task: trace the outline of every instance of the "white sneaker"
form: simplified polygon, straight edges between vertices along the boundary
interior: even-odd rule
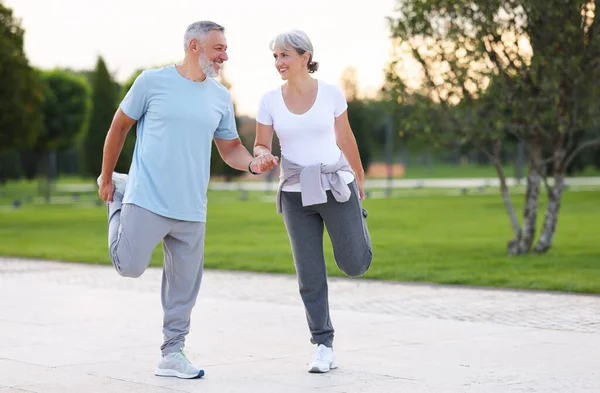
[[[185,379],[191,379],[203,377],[205,371],[191,364],[184,353],[183,349],[178,352],[171,353],[162,356],[155,373],[156,376],[175,377]]]
[[[113,200],[122,201],[124,196],[128,178],[128,175],[115,172],[113,172],[112,177],[112,181],[114,185],[114,193]],[[96,180],[99,187],[101,183],[101,175]]]
[[[309,369],[309,373],[324,373],[328,372],[332,369],[337,368],[337,361],[333,349],[324,345],[320,344],[317,348],[314,359],[311,364],[310,362]]]

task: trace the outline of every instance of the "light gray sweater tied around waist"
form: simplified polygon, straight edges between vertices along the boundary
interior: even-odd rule
[[[281,197],[281,193],[283,186],[288,185],[301,184],[301,195],[303,207],[327,202],[327,195],[321,180],[321,175],[325,174],[330,185],[332,194],[338,202],[345,202],[349,200],[351,192],[348,186],[338,172],[343,171],[353,173],[349,164],[343,153],[340,153],[340,157],[336,163],[328,165],[320,164],[316,164],[305,167],[288,160],[282,155],[281,164],[282,179],[277,191],[277,209],[278,213],[282,214]]]

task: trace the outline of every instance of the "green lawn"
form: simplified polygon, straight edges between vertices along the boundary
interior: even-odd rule
[[[405,168],[405,174],[403,178],[410,179],[415,179],[434,178],[438,179],[453,178],[496,178],[497,174],[496,169],[491,165],[459,164],[461,165],[440,164],[436,164],[431,166],[417,165],[410,165]],[[592,167],[589,167],[581,172],[575,174],[572,176],[581,177],[600,176],[600,170]],[[516,175],[514,166],[507,164],[504,168],[504,172],[507,177],[513,177]],[[526,171],[523,175],[526,176]]]
[[[567,192],[564,199],[554,248],[547,255],[510,258],[505,255],[505,245],[511,237],[510,225],[499,195],[409,195],[399,198],[365,200],[365,206],[370,212],[368,222],[374,246],[374,264],[365,277],[373,279],[428,282],[600,293],[600,191]],[[274,203],[263,201],[273,196],[252,192],[248,201],[238,200],[240,194],[235,192],[209,192],[209,205],[206,246],[206,267],[211,268],[294,273],[288,239],[280,216],[276,214]],[[63,205],[26,205],[19,210],[0,209],[0,255],[29,257],[108,264],[105,207]],[[329,243],[326,238],[328,264],[330,275],[340,275],[333,261]],[[158,246],[151,264],[161,265],[162,251]],[[523,198],[518,195],[516,202],[521,203]]]
[[[59,179],[53,186],[51,192],[52,200],[61,203],[69,203],[78,200],[96,201],[97,197],[97,188],[95,185],[95,180],[91,178],[64,176]],[[11,181],[4,185],[0,185],[0,206],[5,205],[11,205],[16,199],[22,203],[43,203],[44,201],[40,189],[40,185],[37,180],[21,180],[17,181]]]

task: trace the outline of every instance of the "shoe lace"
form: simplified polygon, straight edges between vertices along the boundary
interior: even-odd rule
[[[174,357],[175,356],[183,361],[188,364],[190,363],[190,362],[187,357],[183,350],[184,349],[180,349],[180,351],[176,353],[175,353]]]
[[[324,346],[319,346],[316,353],[315,358],[315,360],[319,361],[323,361],[327,360],[327,348]]]

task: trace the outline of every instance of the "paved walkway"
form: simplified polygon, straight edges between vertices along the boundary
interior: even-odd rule
[[[431,179],[411,179],[395,178],[390,181],[387,179],[369,179],[365,180],[365,189],[384,189],[389,187],[394,189],[409,188],[449,188],[453,189],[470,188],[491,187],[497,190],[500,184],[498,177],[492,178],[453,178]],[[240,190],[257,191],[276,191],[278,186],[278,178],[274,178],[271,182],[263,181],[249,181],[239,180],[231,182],[211,181],[208,187],[213,190],[225,190],[236,191]],[[575,187],[583,187],[600,186],[600,177],[569,177],[564,181],[568,186]],[[519,184],[517,179],[508,177],[507,180],[507,186],[515,186]],[[550,184],[553,184],[553,179],[549,179]],[[520,184],[524,184],[525,179]]]
[[[139,280],[121,278],[109,267],[0,258],[0,392],[204,392],[275,392],[383,393],[388,392],[600,392],[600,297],[534,292],[387,283],[367,280],[330,279],[332,317],[336,331],[336,350],[341,368],[324,375],[307,374],[306,369],[312,350],[294,276],[207,271],[192,319],[192,330],[187,343],[188,356],[206,369],[206,378],[191,381],[155,377],[152,373],[158,359],[161,340],[160,269],[150,268]]]

